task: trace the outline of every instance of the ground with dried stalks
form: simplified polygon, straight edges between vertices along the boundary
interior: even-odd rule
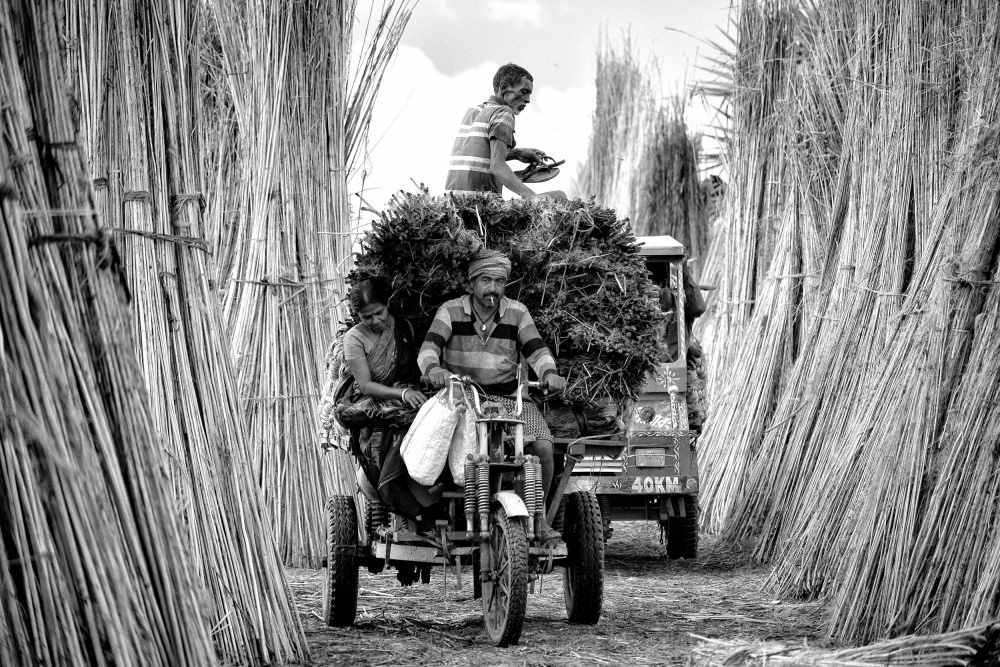
[[[606,664],[653,665],[684,665],[698,640],[694,635],[716,638],[786,642],[828,647],[819,625],[820,609],[817,603],[778,602],[760,590],[767,570],[749,565],[734,549],[716,550],[708,542],[699,561],[671,561],[664,556],[656,523],[615,523],[615,534],[607,546],[604,613],[597,626],[571,625],[566,620],[560,570],[542,580],[541,592],[530,596],[521,644],[501,650],[491,646],[485,634],[479,602],[473,600],[468,570],[458,591],[452,574],[444,591],[440,571],[435,569],[429,586],[400,587],[391,570],[375,576],[361,571],[358,619],[353,629],[329,629],[322,623],[323,571],[287,570],[315,665],[602,665]]]

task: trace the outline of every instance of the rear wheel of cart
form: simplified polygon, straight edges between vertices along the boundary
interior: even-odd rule
[[[482,606],[486,630],[494,646],[502,647],[518,643],[526,611],[528,578],[528,549],[525,526],[521,520],[509,517],[503,507],[498,507],[492,514],[489,540],[480,547],[481,557],[480,571],[489,573],[487,579],[482,582]]]
[[[564,570],[564,598],[570,623],[595,624],[600,620],[603,599],[604,547],[603,528],[598,499],[592,491],[568,493],[565,509],[563,536],[568,548],[567,564]]]
[[[357,514],[354,498],[349,496],[336,495],[330,497],[327,506],[328,529],[327,544],[327,573],[325,585],[324,620],[329,627],[348,626],[353,624],[356,616],[358,595],[358,573],[357,550],[359,540]]]
[[[699,537],[698,528],[698,507],[697,498],[692,496],[683,496],[676,505],[683,511],[683,516],[673,513],[666,519],[667,537],[667,545],[666,549],[668,557],[672,559],[693,559],[697,558]]]

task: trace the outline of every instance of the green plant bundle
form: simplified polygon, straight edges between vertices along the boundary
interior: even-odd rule
[[[394,314],[411,320],[420,336],[424,335],[440,303],[465,293],[467,264],[483,246],[503,251],[513,262],[506,295],[525,304],[569,383],[564,398],[578,406],[592,405],[609,398],[617,404],[636,396],[647,372],[655,367],[657,348],[654,332],[660,314],[655,293],[628,219],[618,219],[614,211],[584,200],[558,201],[544,198],[506,201],[493,195],[435,197],[425,193],[398,193],[361,242],[362,248],[348,281],[353,284],[366,278],[381,276],[390,282],[393,291],[389,306]]]

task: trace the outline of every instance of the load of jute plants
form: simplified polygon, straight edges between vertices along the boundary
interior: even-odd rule
[[[629,221],[617,217],[615,211],[584,200],[556,201],[551,199],[509,200],[487,194],[458,197],[423,194],[398,193],[362,242],[349,282],[382,275],[392,286],[390,306],[394,313],[412,321],[419,336],[424,336],[439,304],[466,292],[468,263],[482,247],[500,250],[511,258],[512,271],[505,295],[525,304],[569,384],[562,399],[578,408],[592,408],[609,403],[619,405],[634,397],[656,362],[655,324],[661,315]]]

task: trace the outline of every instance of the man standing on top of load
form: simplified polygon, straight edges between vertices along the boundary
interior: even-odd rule
[[[566,387],[566,379],[558,375],[554,358],[541,338],[529,313],[523,304],[503,296],[512,263],[500,251],[484,250],[469,265],[467,295],[446,302],[439,307],[418,354],[418,366],[436,388],[446,386],[450,374],[467,375],[482,388],[486,400],[498,402],[514,412],[518,370],[522,354],[548,389],[559,391]],[[524,400],[523,408],[525,452],[539,457],[542,470],[544,495],[547,499],[554,472],[552,436],[537,406],[529,400]],[[543,518],[538,534],[543,541],[558,540],[561,536]]]
[[[516,148],[514,137],[514,116],[520,114],[530,101],[533,88],[533,78],[525,69],[510,62],[499,68],[493,79],[494,94],[487,101],[469,109],[465,114],[453,145],[445,189],[455,194],[486,192],[501,194],[503,186],[524,198],[543,196],[566,199],[565,193],[557,190],[537,194],[523,184],[506,161],[516,159],[525,163],[540,163],[548,157],[543,151],[529,148]]]

